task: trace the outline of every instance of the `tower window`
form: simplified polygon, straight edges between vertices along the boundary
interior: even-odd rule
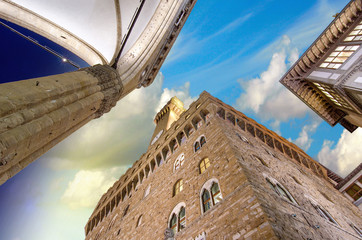
[[[170,224],[170,228],[174,231],[175,234],[177,231],[177,217],[175,213],[174,212],[171,218]]]
[[[129,205],[128,204],[123,213],[123,217],[127,215],[125,214],[127,214],[129,209]]]
[[[204,136],[202,138],[201,136],[200,143],[201,148],[206,142],[206,140]]]
[[[225,119],[225,110],[222,108],[221,108],[217,111],[217,115],[222,118]]]
[[[136,227],[140,226],[142,222],[142,215],[140,215],[138,219]]]
[[[277,181],[274,178],[272,182],[269,178],[266,178],[266,180],[268,184],[274,192],[276,192],[278,195],[292,203],[297,204],[296,200],[293,197],[286,189],[286,188]]]
[[[180,192],[183,190],[183,179],[181,179],[177,181],[174,186],[173,192],[173,196],[175,196]]]
[[[241,140],[246,143],[250,144],[249,140],[245,137],[240,135],[241,134],[237,133],[236,134],[240,140]]]
[[[324,218],[332,223],[337,224],[335,225],[339,225],[337,223],[329,213],[323,208],[319,205],[313,205],[316,210],[320,216]]]
[[[211,201],[209,191],[205,189],[203,194],[202,194],[203,210],[204,212],[208,211],[211,207]]]
[[[178,227],[179,231],[185,228],[186,226],[185,210],[185,207],[181,207],[181,209],[179,213],[178,222]]]
[[[150,192],[151,186],[152,185],[148,185],[148,186],[145,191],[144,194],[144,198],[148,196]]]
[[[261,158],[255,155],[253,155],[254,159],[258,160],[260,163],[267,167],[269,167],[267,163]]]
[[[350,225],[358,235],[358,236],[362,237],[362,233],[361,229],[358,228],[358,227],[351,223]]]
[[[198,142],[196,142],[194,146],[194,149],[196,153],[200,148],[200,143]]]
[[[210,165],[209,159],[208,158],[204,158],[203,161],[202,159],[199,165],[199,169],[201,175]]]
[[[194,144],[194,151],[196,152],[202,147],[206,144],[206,138],[203,136],[201,136]]]
[[[212,184],[211,191],[213,203],[214,205],[221,201],[222,199],[221,194],[218,183],[215,182]]]
[[[215,205],[221,201],[222,201],[222,196],[219,185],[218,181],[215,179],[209,179],[204,185],[201,190],[200,195],[200,199],[202,208],[202,212],[204,213],[209,210]]]
[[[176,233],[180,231],[186,227],[186,216],[185,203],[181,202],[175,206],[172,212],[171,212],[168,224],[171,229],[172,229],[174,233]]]
[[[183,164],[185,159],[185,157],[184,153],[183,153],[179,155],[175,161],[174,168],[174,170],[176,170],[180,168]]]
[[[182,130],[179,134],[178,132],[177,139],[180,145],[183,145],[186,141],[186,136],[184,132]]]

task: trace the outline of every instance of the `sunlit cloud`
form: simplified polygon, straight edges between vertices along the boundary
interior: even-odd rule
[[[293,140],[291,139],[287,139],[290,141],[294,142],[294,143],[305,151],[308,151],[313,141],[312,136],[316,131],[316,130],[322,121],[323,120],[317,117],[318,118],[313,119],[313,120],[311,123],[304,126],[303,127],[299,134],[297,139]]]
[[[62,152],[55,151],[47,155],[47,165],[54,169],[80,169],[69,182],[62,196],[61,201],[68,206],[74,209],[90,207],[94,207],[100,197],[139,157],[148,145],[149,139],[154,128],[152,120],[156,114],[172,97],[177,96],[180,100],[184,102],[186,108],[198,98],[190,96],[190,83],[187,82],[182,86],[169,89],[167,88],[162,89],[162,82],[163,78],[161,74],[153,90],[149,92],[140,92],[133,94],[125,99],[116,111],[112,112],[105,118],[100,118],[95,123],[85,127],[72,141],[72,146],[65,144],[62,148]],[[60,181],[53,183],[54,189],[59,188]],[[125,108],[136,108],[125,112],[121,112]],[[130,151],[134,151],[131,153],[136,157],[130,157]],[[120,139],[119,135],[126,136]]]
[[[243,111],[247,111],[255,113],[259,117],[264,120],[273,120],[273,126],[277,128],[281,122],[286,121],[292,118],[303,117],[309,110],[303,103],[278,82],[279,80],[286,71],[289,66],[297,59],[297,50],[289,48],[290,42],[289,37],[284,36],[278,47],[279,51],[274,53],[267,70],[261,73],[259,77],[246,81],[242,79],[239,80],[241,87],[244,91],[236,101],[236,107]]]
[[[52,169],[92,169],[125,165],[129,165],[139,158],[140,154],[147,149],[147,144],[154,127],[152,120],[155,114],[154,109],[159,103],[159,98],[162,92],[163,75],[159,74],[152,85],[149,87],[136,90],[131,93],[121,101],[108,113],[104,115],[99,119],[93,120],[73,134],[45,155],[49,159],[48,164]]]
[[[68,169],[87,169],[110,168],[116,166],[129,166],[138,159],[141,154],[146,151],[155,126],[153,120],[158,110],[164,106],[171,97],[176,96],[185,103],[186,107],[198,97],[190,97],[190,84],[186,83],[181,86],[169,89],[167,88],[163,89],[162,86],[164,78],[162,74],[159,74],[153,85],[133,92],[119,102],[114,109],[100,118],[90,122],[46,154],[47,161],[44,161],[49,167],[55,170]]]
[[[172,89],[164,88],[158,105],[155,110],[155,112],[157,112],[162,109],[162,108],[171,98],[175,96],[179,98],[184,104],[184,108],[188,110],[188,107],[192,102],[197,100],[197,96],[195,97],[191,97],[190,94],[190,84],[191,83],[187,82],[182,86],[177,88]]]
[[[74,179],[68,183],[68,186],[61,199],[62,202],[68,206],[73,209],[81,208],[94,207],[101,197],[113,184],[117,180],[121,174],[125,172],[127,168],[117,167],[104,170],[82,170],[75,174]]]
[[[362,162],[362,154],[361,150],[362,136],[362,129],[360,127],[352,133],[350,133],[346,130],[343,131],[339,140],[337,144],[333,147],[334,143],[333,141],[325,140],[321,150],[318,154],[318,160],[325,166],[343,177],[347,175],[356,167]]]

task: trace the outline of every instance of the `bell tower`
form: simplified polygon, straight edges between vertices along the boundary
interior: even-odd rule
[[[174,122],[178,120],[181,114],[185,111],[183,102],[176,97],[176,96],[171,98],[167,104],[156,114],[154,121],[156,125],[154,132],[152,136],[150,144],[152,145],[162,134],[164,132],[168,130],[172,124]]]

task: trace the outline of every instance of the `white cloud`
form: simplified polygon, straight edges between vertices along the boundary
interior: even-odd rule
[[[153,120],[156,113],[155,106],[163,106],[171,97],[176,96],[185,103],[186,108],[195,98],[190,97],[189,88],[191,84],[187,83],[180,87],[172,89],[162,89],[163,75],[160,73],[151,86],[147,88],[137,89],[121,100],[111,111],[100,118],[90,122],[48,152],[44,157],[47,158],[46,164],[53,169],[86,169],[109,168],[115,166],[129,166],[140,157],[142,153],[146,151],[155,126]]]
[[[92,171],[88,170],[82,170],[76,173],[74,179],[68,183],[68,186],[63,195],[61,199],[63,203],[64,203],[73,209],[83,208],[94,207],[99,200],[102,195],[106,192],[126,169],[119,167],[105,170],[96,170]]]
[[[154,127],[153,118],[155,114],[154,108],[159,102],[159,98],[162,92],[163,75],[159,74],[152,85],[147,88],[137,89],[121,100],[117,104],[110,112],[105,114],[98,119],[93,120],[74,133],[47,153],[45,157],[49,159],[48,165],[55,169],[90,169],[132,164],[146,149]]]
[[[302,102],[279,83],[279,80],[287,70],[288,67],[298,58],[298,51],[295,49],[290,49],[290,38],[284,35],[278,46],[279,51],[274,53],[267,70],[260,74],[260,77],[249,80],[250,81],[239,80],[240,84],[244,91],[236,101],[236,106],[243,111],[251,111],[261,118],[265,120],[273,119],[274,121],[273,126],[279,126],[280,121],[285,121],[291,118],[302,117],[309,110]]]
[[[300,147],[305,151],[307,151],[310,147],[313,141],[313,140],[311,137],[312,134],[315,133],[316,130],[322,121],[320,118],[316,118],[313,122],[304,126],[299,134],[298,138],[294,140],[288,139],[288,140],[293,142]]]
[[[352,133],[350,133],[346,130],[343,131],[339,140],[335,147],[333,149],[333,142],[325,139],[321,150],[318,154],[318,160],[324,165],[328,168],[334,171],[342,176],[346,176],[356,167],[362,162],[362,153],[361,149],[362,137],[362,129],[360,127]]]
[[[184,104],[184,108],[187,109],[192,102],[197,100],[197,97],[191,97],[190,94],[189,90],[190,88],[190,83],[188,82],[187,81],[184,85],[178,88],[173,89],[169,89],[167,88],[163,89],[163,92],[160,98],[159,104],[157,106],[155,110],[156,114],[159,110],[161,110],[164,105],[173,97],[175,96],[181,100]]]

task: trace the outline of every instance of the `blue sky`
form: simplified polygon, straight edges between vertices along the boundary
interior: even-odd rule
[[[145,152],[154,129],[153,118],[156,113],[171,97],[176,95],[187,105],[194,101],[203,90],[207,91],[295,143],[315,159],[344,176],[362,161],[362,152],[359,146],[362,141],[362,133],[359,128],[352,135],[339,126],[332,128],[304,105],[293,95],[281,86],[279,79],[291,65],[310,45],[333,19],[332,15],[340,11],[349,1],[343,0],[319,0],[291,1],[282,0],[244,1],[231,0],[226,3],[214,0],[199,0],[184,27],[155,81],[150,87],[137,90],[118,103],[112,111],[101,118],[93,121],[65,140],[0,187],[0,240],[84,239],[84,227],[99,198],[141,154]],[[1,40],[1,51],[6,58],[1,59],[1,80],[17,80],[75,70],[72,66],[63,64],[60,60],[0,27]],[[87,65],[53,44],[54,49],[75,61],[82,66]],[[46,45],[52,44],[44,40]]]

